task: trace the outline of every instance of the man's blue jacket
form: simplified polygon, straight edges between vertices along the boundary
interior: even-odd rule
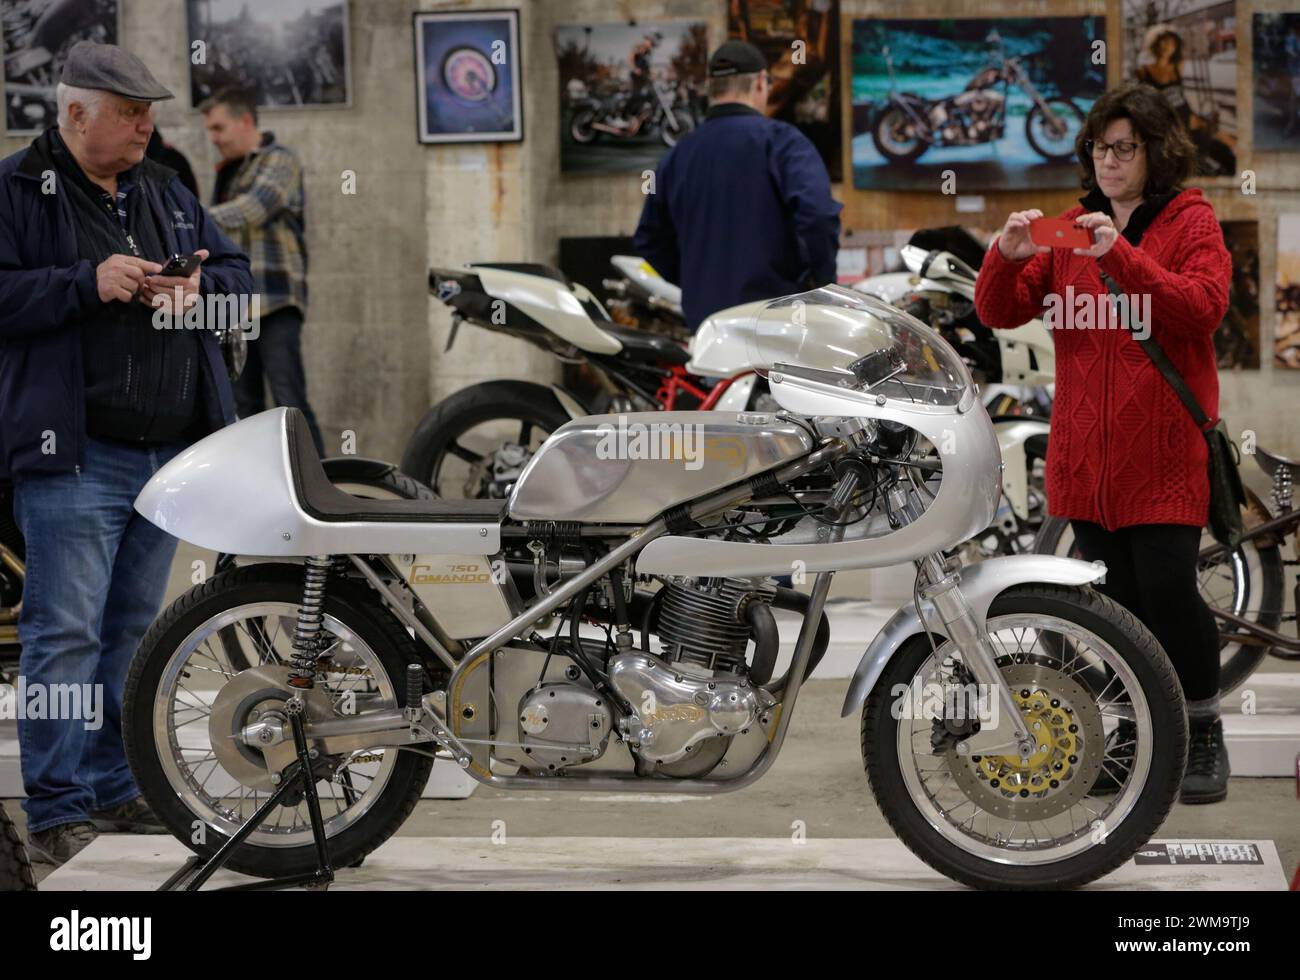
[[[814,145],[793,125],[772,119],[741,103],[723,103],[711,109],[705,123],[661,159],[634,238],[634,249],[664,277],[682,288],[684,315],[692,332],[711,313],[741,303],[786,295],[835,282],[841,205],[832,198],[829,175]]]
[[[96,313],[104,305],[98,295],[96,269],[90,261],[78,259],[73,209],[58,174],[29,147],[0,161],[0,477],[73,471],[84,464],[85,434],[84,371],[80,331],[93,328]],[[201,294],[253,295],[254,287],[248,259],[206,215],[198,200],[182,185],[175,172],[147,158],[129,172],[137,186],[127,207],[145,207],[164,216],[160,230],[170,254],[190,254],[202,248],[210,251],[201,271]],[[205,354],[202,399],[210,432],[234,421],[233,395],[216,334],[204,328],[199,335]]]

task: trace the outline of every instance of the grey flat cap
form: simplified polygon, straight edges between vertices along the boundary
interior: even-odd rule
[[[107,91],[132,100],[153,102],[175,98],[173,94],[159,83],[143,62],[132,53],[118,46],[82,40],[69,50],[62,72],[61,81],[66,85],[87,89]]]

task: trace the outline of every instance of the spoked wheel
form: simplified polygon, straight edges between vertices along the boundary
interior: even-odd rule
[[[1081,108],[1070,100],[1062,98],[1052,98],[1045,101],[1055,117],[1055,122],[1036,104],[1028,113],[1026,119],[1026,137],[1033,149],[1047,160],[1056,162],[1070,159],[1074,154],[1075,139],[1086,118]]]
[[[862,730],[864,761],[875,798],[896,833],[917,855],[942,873],[972,886],[998,888],[1075,887],[1116,869],[1154,834],[1176,800],[1185,762],[1187,725],[1181,689],[1169,660],[1150,634],[1125,610],[1091,589],[1038,585],[1011,588],[992,603],[987,624],[1003,679],[1039,746],[1032,755],[961,756],[950,733],[959,722],[951,707],[919,711],[897,709],[900,697],[914,709],[913,691],[963,690],[968,679],[954,646],[942,638],[936,653],[923,633],[908,640],[890,662],[864,707]],[[1095,785],[1104,768],[1119,790],[1104,796]],[[1125,721],[1125,740],[1115,737]]]
[[[548,436],[571,418],[551,389],[543,385],[517,381],[493,381],[464,388],[436,405],[421,421],[407,445],[400,468],[428,484],[441,497],[449,499],[503,498],[508,496],[524,467]]]
[[[872,131],[873,142],[879,152],[888,160],[896,162],[910,162],[920,157],[930,145],[926,140],[915,132],[915,124],[900,106],[895,105],[883,111],[877,119]]]
[[[1283,560],[1278,545],[1260,547],[1255,540],[1243,541],[1234,552],[1222,552],[1214,558],[1201,562],[1198,568],[1198,582],[1201,595],[1210,607],[1220,609],[1274,631],[1280,626],[1283,609]],[[1244,682],[1258,667],[1268,653],[1269,646],[1223,640],[1220,645],[1220,695],[1227,694]],[[1036,553],[1081,558],[1069,521],[1058,517],[1050,517],[1045,520],[1036,537],[1034,548]],[[1200,547],[1205,550],[1215,542],[1207,528],[1202,535]]]
[[[331,581],[324,606],[324,651],[313,690],[299,693],[287,688],[292,636],[302,589],[302,568],[294,565],[260,564],[221,573],[182,596],[152,625],[132,663],[124,695],[123,732],[128,761],[144,796],[170,831],[199,854],[209,856],[235,833],[275,789],[274,778],[292,756],[292,749],[273,737],[287,722],[283,704],[294,692],[303,694],[308,724],[404,707],[406,666],[422,662],[411,635],[365,589],[345,580]],[[316,759],[317,788],[334,866],[353,864],[393,834],[413,808],[428,779],[434,758],[422,752],[352,745],[340,752],[309,736]],[[233,870],[266,877],[303,873],[315,867],[315,850],[306,806],[300,794],[287,800],[235,851],[228,865]],[[236,670],[219,633],[234,626],[254,667]],[[259,736],[272,732],[270,745]]]

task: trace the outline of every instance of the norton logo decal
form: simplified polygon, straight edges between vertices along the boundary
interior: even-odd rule
[[[446,567],[446,571],[435,571],[432,566],[425,564],[412,564],[410,575],[410,582],[415,585],[488,584],[492,582],[491,572],[476,564],[453,564]]]
[[[657,712],[647,714],[641,719],[647,727],[651,727],[660,722],[695,722],[703,720],[706,714],[703,708],[689,704],[683,704],[660,708]]]
[[[635,460],[661,460],[683,462],[687,470],[700,470],[708,459],[730,468],[744,468],[747,456],[747,444],[739,437],[705,437],[704,424],[692,424],[628,421],[626,416],[620,415],[618,424],[602,423],[596,429],[599,436],[596,447],[596,456],[600,459]]]

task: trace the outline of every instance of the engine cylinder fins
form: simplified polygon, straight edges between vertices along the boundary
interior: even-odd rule
[[[746,617],[746,605],[755,601],[769,603],[775,594],[775,588],[748,579],[714,578],[710,579],[677,579],[664,586],[665,594],[658,616],[657,628],[663,659],[699,666],[710,670],[737,673],[744,669],[747,645],[753,631]]]

